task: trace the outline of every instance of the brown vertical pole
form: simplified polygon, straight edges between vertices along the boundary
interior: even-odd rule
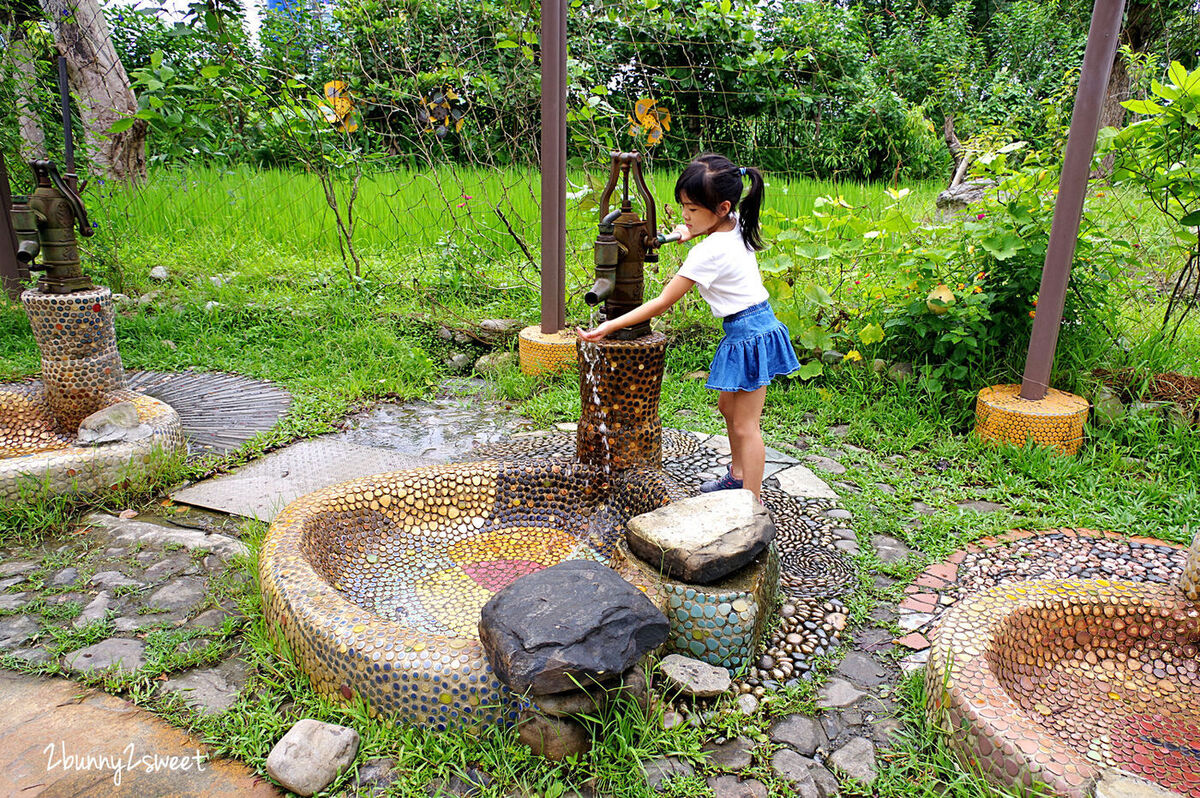
[[[1041,400],[1047,393],[1065,301],[1065,296],[1078,234],[1090,168],[1099,126],[1100,114],[1116,49],[1125,5],[1124,0],[1095,0],[1070,128],[1038,298],[1038,304],[1030,341],[1020,395],[1025,400]]]
[[[11,219],[10,210],[12,204],[10,187],[3,153],[0,151],[0,280],[7,295],[15,301],[19,300],[22,289],[22,283],[29,275],[28,270],[21,265],[16,256],[17,242]]]
[[[564,311],[566,228],[565,212],[566,140],[566,0],[541,0],[541,30],[542,34],[541,103],[542,130],[541,143],[541,332],[548,335],[557,332],[566,324]]]

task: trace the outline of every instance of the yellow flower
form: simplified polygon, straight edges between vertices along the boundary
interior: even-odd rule
[[[979,286],[974,286],[972,290],[973,290],[973,293],[981,293],[983,289]]]
[[[861,361],[862,357],[860,353],[856,350],[851,350],[843,356],[843,361]]]

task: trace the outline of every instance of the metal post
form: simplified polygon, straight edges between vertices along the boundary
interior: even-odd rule
[[[565,290],[566,212],[566,38],[566,0],[542,0],[541,11],[542,52],[541,93],[542,134],[541,139],[541,332],[548,335],[557,332],[565,326],[564,294]]]
[[[1025,400],[1041,400],[1047,393],[1065,301],[1065,296],[1078,234],[1091,163],[1098,131],[1101,109],[1117,47],[1125,2],[1121,0],[1096,0],[1093,11],[1068,138],[1045,261],[1020,395]]]
[[[0,281],[4,290],[13,301],[19,300],[22,289],[22,282],[29,277],[28,271],[16,258],[17,242],[10,213],[12,203],[10,187],[3,153],[0,151]]]

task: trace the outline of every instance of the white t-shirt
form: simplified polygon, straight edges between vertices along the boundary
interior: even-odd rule
[[[746,247],[739,228],[735,223],[735,228],[727,232],[714,232],[701,239],[689,252],[677,274],[696,282],[700,294],[710,305],[713,315],[719,318],[727,316],[767,300],[770,296],[762,283],[755,252]]]

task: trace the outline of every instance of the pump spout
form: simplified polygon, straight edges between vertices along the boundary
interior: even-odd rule
[[[608,299],[615,287],[615,274],[600,274],[597,278],[592,288],[585,294],[584,299],[587,304],[594,306]]]

